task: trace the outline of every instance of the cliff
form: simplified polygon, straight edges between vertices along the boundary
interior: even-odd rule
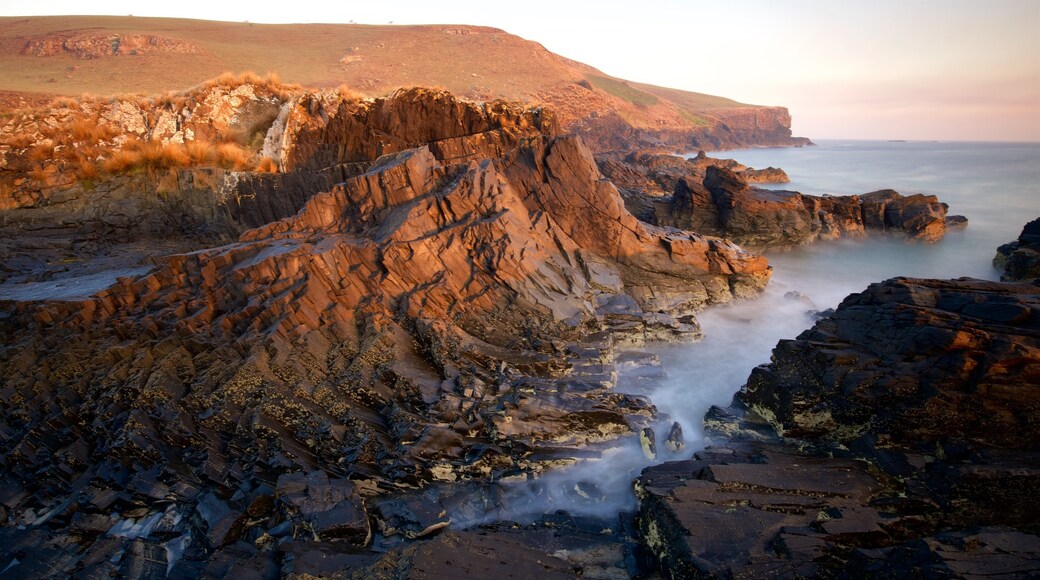
[[[437,86],[473,100],[508,99],[553,107],[565,131],[580,133],[594,151],[663,147],[688,150],[734,148],[758,145],[779,146],[802,145],[810,141],[790,136],[791,119],[785,108],[749,105],[714,96],[632,82],[610,76],[587,65],[553,54],[538,44],[493,28],[457,25],[405,26],[331,25],[261,25],[153,18],[64,16],[24,19],[0,18],[0,67],[7,73],[0,81],[0,96],[13,108],[45,103],[48,97],[89,93],[104,95],[138,92],[157,93],[193,86],[227,71],[255,70],[278,73],[285,81],[313,88],[343,85],[365,96],[386,96],[401,86]]]

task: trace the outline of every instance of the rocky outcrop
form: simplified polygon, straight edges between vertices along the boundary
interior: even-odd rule
[[[1001,272],[1001,281],[1027,281],[1040,279],[1040,217],[1026,224],[1017,240],[1000,246],[994,259],[994,267]]]
[[[642,538],[672,577],[721,576],[881,576],[890,577],[995,575],[1028,576],[1040,573],[1035,496],[1040,490],[1040,289],[1031,284],[1005,284],[968,279],[950,281],[894,279],[847,298],[835,312],[795,339],[779,342],[770,364],[755,368],[731,409],[712,408],[705,422],[718,443],[689,460],[648,468],[637,481]]]
[[[517,147],[522,139],[531,135],[556,134],[559,130],[554,114],[548,109],[519,107],[500,101],[477,103],[462,101],[443,91],[415,88],[397,91],[391,97],[367,100],[345,99],[337,93],[310,93],[293,102],[284,115],[285,130],[275,146],[282,170],[293,171],[327,167],[337,164],[373,160],[381,156],[425,144],[439,161],[461,163],[473,159],[500,158]]]
[[[865,235],[871,231],[901,235],[908,239],[932,242],[942,238],[948,229],[965,227],[968,221],[962,216],[947,216],[948,208],[935,197],[919,194],[904,196],[892,190],[882,190],[861,195],[820,196],[754,187],[752,183],[782,183],[790,180],[783,170],[771,167],[763,170],[749,168],[733,160],[708,158],[703,152],[691,159],[649,152],[640,152],[624,156],[606,155],[599,158],[600,169],[622,189],[627,208],[645,221],[728,238],[753,248],[787,247],[824,239]]]
[[[700,182],[696,177],[678,180],[666,220],[659,217],[659,222],[707,233],[726,236],[750,247],[787,246],[802,244],[816,240],[865,235],[869,231],[897,234],[912,240],[935,243],[947,232],[947,207],[934,196],[919,194],[904,196],[892,190],[882,190],[861,195],[829,196],[813,196],[790,191],[767,190],[753,187],[739,174],[721,167],[709,167]],[[966,221],[959,216],[950,216],[956,219],[955,227],[962,227]]]
[[[0,503],[4,505],[0,568],[27,574],[65,574],[88,567],[100,575],[166,566],[176,574],[223,574],[235,567],[266,575],[272,567],[269,546],[294,542],[295,562],[314,558],[325,542],[361,549],[371,532],[370,503],[438,482],[511,478],[599,453],[597,445],[646,426],[656,412],[646,399],[614,392],[613,344],[699,336],[693,313],[704,306],[756,294],[771,276],[766,262],[727,241],[641,223],[626,210],[617,189],[601,175],[581,138],[557,136],[546,112],[499,104],[482,105],[419,89],[363,104],[328,95],[301,97],[287,108],[282,160],[302,193],[316,176],[343,181],[286,205],[263,204],[273,216],[302,201],[300,212],[242,232],[233,243],[153,259],[145,271],[114,271],[88,285],[83,275],[62,279],[74,292],[34,282],[3,302],[0,337],[0,433]],[[378,503],[382,529],[417,538],[445,525],[437,515]],[[222,213],[237,227],[266,213]],[[278,187],[254,186],[276,198]]]
[[[96,59],[111,56],[135,56],[158,52],[165,53],[198,54],[203,52],[197,45],[183,40],[157,35],[131,34],[53,34],[27,40],[20,54],[32,56],[45,57],[68,54],[80,59]]]
[[[589,143],[590,148],[597,153],[624,152],[646,149],[665,149],[674,151],[721,150],[745,148],[751,146],[798,147],[814,144],[807,138],[792,136],[790,115],[786,107],[764,107],[751,105],[705,109],[686,113],[696,115],[702,122],[694,126],[680,121],[665,127],[642,126],[634,124],[618,113],[595,111],[595,115],[577,114],[577,118],[563,124],[566,129],[581,134]]]

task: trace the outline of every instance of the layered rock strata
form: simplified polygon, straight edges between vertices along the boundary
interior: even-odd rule
[[[769,279],[767,262],[724,240],[645,224],[632,217],[579,138],[557,136],[547,112],[502,104],[472,104],[439,92],[416,90],[365,103],[330,95],[298,96],[285,110],[284,134],[277,136],[283,166],[304,183],[314,175],[343,175],[346,180],[304,199],[299,213],[244,231],[233,244],[156,257],[146,272],[123,273],[70,293],[19,294],[3,303],[0,379],[2,450],[0,568],[27,575],[152,573],[164,567],[175,575],[221,575],[244,569],[263,575],[293,559],[311,558],[328,541],[364,549],[373,530],[414,537],[444,525],[422,515],[401,519],[388,507],[373,517],[370,502],[439,481],[496,480],[566,463],[646,424],[655,412],[647,400],[614,392],[613,344],[698,336],[694,312],[706,305],[754,295]]]
[[[637,482],[641,536],[671,577],[805,576],[966,577],[977,575],[1031,576],[1040,573],[1040,517],[1034,500],[1040,489],[1040,286],[964,279],[951,281],[892,279],[846,299],[839,308],[796,339],[779,342],[770,364],[755,368],[731,409],[712,408],[705,423],[719,443],[697,454],[694,459],[647,468]]]
[[[687,160],[673,156],[645,154],[630,155],[622,159],[600,158],[600,167],[624,189],[627,206],[640,218],[655,223],[726,237],[753,248],[787,247],[824,239],[865,236],[870,231],[889,233],[924,242],[934,242],[942,238],[947,230],[966,226],[966,217],[947,215],[948,207],[932,195],[915,194],[905,196],[892,190],[881,190],[861,195],[813,195],[754,187],[753,182],[788,182],[786,174],[775,168],[758,171],[729,160],[714,160],[703,155]]]

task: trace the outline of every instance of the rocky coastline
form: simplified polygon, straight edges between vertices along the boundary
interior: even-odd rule
[[[3,193],[0,292],[0,572],[29,576],[416,578],[507,574],[558,577],[899,574],[966,574],[999,557],[1014,573],[1035,571],[1036,516],[1023,499],[1035,493],[1039,302],[1036,284],[896,279],[870,287],[795,340],[778,344],[773,366],[756,369],[729,409],[712,409],[705,422],[719,440],[692,459],[650,467],[635,482],[639,511],[600,519],[552,512],[525,526],[493,517],[521,511],[527,498],[510,494],[507,483],[528,480],[638,438],[678,452],[682,434],[649,430],[659,416],[651,400],[614,391],[626,348],[701,337],[695,314],[708,306],[757,296],[772,275],[766,260],[742,246],[779,247],[876,230],[928,242],[958,223],[934,197],[881,192],[832,198],[762,190],[749,185],[786,179],[781,169],[756,170],[703,156],[688,160],[651,152],[594,155],[581,135],[565,134],[552,110],[499,101],[474,103],[442,91],[414,88],[366,100],[332,91],[304,91],[210,86],[155,119],[128,103],[104,118],[125,133],[128,119],[144,119],[138,137],[173,144],[216,124],[262,132],[263,153],[278,164],[276,174],[197,167],[109,176],[94,182],[59,177],[45,186],[22,170]],[[28,160],[32,144],[8,141],[0,149],[7,160]],[[581,501],[601,501],[591,480],[568,491]],[[492,523],[457,530],[450,513]],[[983,409],[965,402],[973,388],[987,396]]]

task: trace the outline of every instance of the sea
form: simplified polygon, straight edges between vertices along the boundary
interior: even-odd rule
[[[890,188],[903,194],[930,193],[949,205],[949,214],[967,216],[968,228],[951,231],[937,244],[912,243],[884,235],[820,242],[783,251],[765,253],[775,271],[767,290],[756,299],[710,308],[698,315],[705,336],[699,342],[650,346],[645,353],[660,364],[622,369],[617,389],[650,397],[661,417],[656,427],[659,454],[655,460],[646,459],[635,437],[620,441],[600,457],[507,487],[508,507],[486,519],[536,520],[539,514],[564,510],[573,514],[606,518],[636,507],[630,482],[649,464],[690,457],[706,444],[702,434],[702,418],[711,405],[727,406],[755,366],[769,362],[771,352],[778,340],[795,337],[813,324],[812,312],[836,307],[847,295],[864,290],[869,284],[898,276],[941,278],[971,277],[997,281],[999,274],[991,264],[998,246],[1016,239],[1025,223],[1040,216],[1040,143],[819,140],[815,146],[708,152],[708,156],[734,159],[752,168],[781,167],[788,173],[791,183],[759,186],[812,194],[858,194]],[[684,432],[685,449],[673,454],[662,443],[674,421]]]

